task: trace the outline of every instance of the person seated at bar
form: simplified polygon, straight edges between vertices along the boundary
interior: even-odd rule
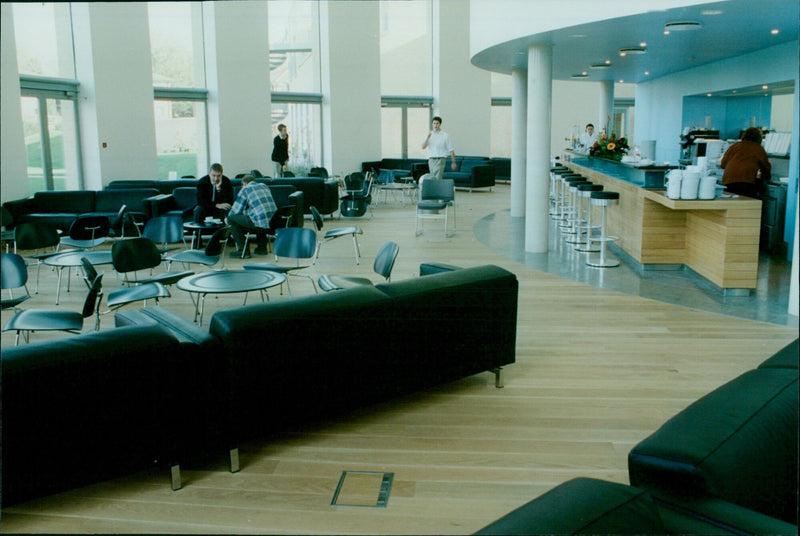
[[[245,231],[252,231],[257,233],[257,244],[254,252],[258,255],[266,255],[267,251],[266,234],[272,215],[278,210],[268,186],[255,182],[255,178],[251,175],[246,175],[242,180],[242,187],[228,215],[227,222],[231,228],[231,235],[236,243],[237,250],[231,253],[231,257],[246,258],[250,257],[249,247],[245,251]]]
[[[218,163],[214,163],[210,166],[208,174],[199,179],[197,186],[197,205],[194,210],[193,221],[202,224],[207,216],[223,220],[231,208],[234,198],[232,184],[229,178],[223,175],[223,166]]]
[[[727,192],[738,194],[758,199],[760,194],[771,177],[771,164],[765,150],[761,144],[762,140],[762,131],[754,126],[746,129],[740,141],[730,146],[720,160],[720,167],[724,169],[722,183],[726,188]]]
[[[585,128],[585,132],[580,135],[579,141],[579,145],[583,148],[587,150],[591,148],[597,140],[598,136],[594,129],[594,124],[588,123]]]

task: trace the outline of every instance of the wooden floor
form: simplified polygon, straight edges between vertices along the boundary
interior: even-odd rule
[[[493,192],[457,192],[458,233],[446,239],[440,222],[426,221],[426,234],[415,238],[413,206],[376,206],[373,218],[356,221],[363,228],[361,265],[355,267],[351,244],[346,237],[324,245],[316,273],[370,274],[375,252],[385,240],[397,241],[401,249],[393,274],[395,280],[417,276],[419,262],[437,261],[466,266],[494,263],[516,273],[521,283],[516,363],[506,368],[505,389],[495,389],[492,374],[484,373],[344,416],[337,420],[306,425],[276,437],[244,445],[241,452],[242,471],[231,475],[222,459],[210,466],[183,467],[184,489],[172,493],[166,470],[156,469],[7,508],[2,513],[2,532],[97,533],[469,534],[565,480],[582,475],[627,483],[626,452],[674,414],[710,390],[753,367],[797,336],[797,330],[702,312],[591,287],[537,271],[494,254],[476,240],[471,227],[481,217],[508,207],[509,186],[500,184]],[[329,505],[341,474],[345,470],[395,473],[387,508],[337,507]],[[42,269],[40,294],[26,303],[27,308],[54,308],[55,272]],[[72,292],[63,293],[60,308],[78,310],[86,293],[83,284],[73,275]],[[192,305],[186,293],[173,289],[173,296],[162,305],[191,319]],[[241,303],[241,296],[207,300],[207,318],[219,308]],[[296,295],[314,292],[309,282],[295,278],[292,288]],[[106,292],[120,286],[109,265],[104,279]],[[102,329],[113,328],[113,315],[103,316]],[[2,334],[3,348],[13,344],[13,333]],[[354,221],[325,220],[326,229]],[[270,299],[287,299],[273,288]],[[33,341],[48,339],[48,334],[36,333]],[[226,267],[233,268],[243,262],[226,260]],[[11,315],[2,312],[3,325]]]

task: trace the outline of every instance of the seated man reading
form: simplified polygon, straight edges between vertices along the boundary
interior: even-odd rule
[[[266,255],[266,231],[269,227],[271,217],[276,212],[277,208],[268,186],[255,182],[255,178],[247,174],[242,180],[242,187],[228,215],[227,222],[231,228],[231,234],[236,243],[237,251],[231,253],[230,257],[250,258],[249,248],[245,249],[245,231],[257,231],[257,245],[254,254],[261,255]]]

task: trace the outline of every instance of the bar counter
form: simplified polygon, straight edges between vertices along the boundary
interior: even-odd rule
[[[597,170],[607,163],[590,158],[575,159],[564,165],[595,183],[604,185],[605,190],[620,192],[619,205],[608,207],[606,218],[607,233],[619,237],[615,244],[645,269],[666,269],[686,266],[710,281],[729,295],[748,292],[756,287],[759,251],[761,201],[741,196],[736,198],[719,198],[712,200],[675,200],[667,198],[664,190],[645,189],[642,185]],[[599,221],[600,210],[595,208],[592,217],[593,222]]]

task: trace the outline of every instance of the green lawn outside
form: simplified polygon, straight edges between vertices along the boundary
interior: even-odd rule
[[[42,168],[41,138],[37,135],[32,137],[34,141],[26,142],[26,153],[27,163],[29,167],[35,167]],[[51,155],[52,165],[54,169],[64,169],[64,158],[62,136],[61,134],[52,134],[50,137]]]
[[[184,175],[191,175],[198,176],[197,161],[197,153],[176,153],[160,154],[157,156],[158,168],[158,179],[168,179],[169,171],[176,171],[178,179]]]

